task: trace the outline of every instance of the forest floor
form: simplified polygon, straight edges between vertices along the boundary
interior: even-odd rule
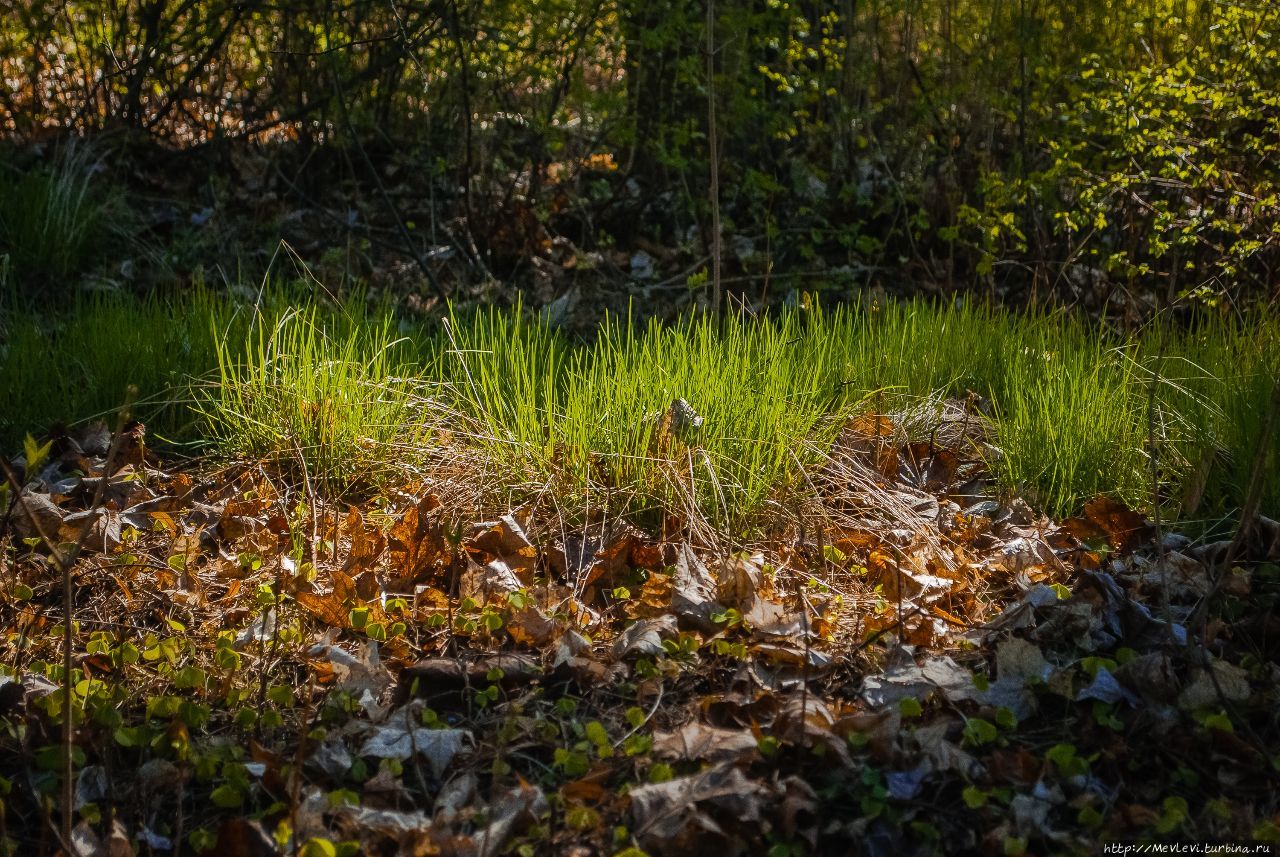
[[[218,456],[185,463],[157,458],[139,425],[89,425],[27,448],[12,477],[26,488],[9,503],[0,591],[6,633],[0,687],[0,836],[8,853],[221,854],[659,855],[717,851],[759,854],[1098,853],[1102,842],[1276,841],[1280,834],[1277,669],[1280,526],[1246,502],[1246,524],[1223,538],[1188,538],[1110,498],[1092,498],[1078,515],[1053,521],[993,482],[962,400],[950,403],[922,441],[905,440],[890,417],[870,410],[848,420],[832,442],[807,503],[761,519],[749,535],[727,538],[695,523],[695,506],[636,517],[603,498],[572,516],[547,495],[507,506],[461,482],[404,480],[354,504],[325,501],[307,472]],[[73,772],[71,843],[61,843],[67,746]],[[661,430],[682,418],[674,402]]]
[[[258,3],[182,4],[162,24],[139,22],[145,49],[116,51],[68,4],[34,4],[5,56],[12,77],[6,115],[32,142],[0,141],[0,855],[592,857],[1148,853],[1280,849],[1280,322],[1273,295],[1278,213],[1267,152],[1276,148],[1268,3],[1163,18],[1105,2],[1082,43],[1026,50],[1074,9],[994,11],[974,37],[948,1],[935,39],[928,7],[823,14],[823,4],[708,5],[705,40],[677,17],[543,4],[448,4],[339,13],[338,26],[295,27],[296,10]],[[121,4],[112,32],[166,4]],[[68,49],[63,22],[94,37]]]

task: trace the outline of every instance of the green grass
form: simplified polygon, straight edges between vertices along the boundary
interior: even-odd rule
[[[335,309],[254,309],[243,338],[214,323],[209,335],[217,340],[217,381],[197,388],[196,399],[206,436],[229,455],[271,460],[293,466],[331,493],[351,487],[375,485],[395,471],[401,456],[392,450],[423,448],[431,428],[426,383],[409,358],[409,342],[396,334],[390,313],[369,314],[362,302],[352,300]]]
[[[178,300],[134,299],[113,295],[83,296],[52,316],[40,316],[27,310],[11,308],[0,313],[0,438],[10,449],[25,432],[42,433],[55,424],[112,416],[125,401],[131,385],[139,390],[134,412],[146,422],[152,434],[178,439],[194,437],[195,414],[189,409],[191,379],[202,377],[217,367],[215,343],[209,333],[211,325],[230,326],[235,311],[232,305],[205,292],[193,292]]]
[[[73,273],[86,267],[94,253],[102,248],[111,232],[111,219],[120,209],[113,196],[95,183],[93,176],[95,165],[90,151],[85,146],[71,146],[52,165],[21,172],[0,167],[0,254],[8,256],[14,277],[27,282],[38,280],[57,286]]]
[[[357,298],[340,306],[292,301],[298,295],[275,288],[255,307],[199,291],[173,300],[83,299],[53,321],[10,310],[2,318],[0,433],[11,448],[27,430],[112,410],[130,383],[142,389],[142,416],[169,438],[213,445],[224,453],[285,463],[333,491],[368,489],[438,455],[444,442],[491,463],[506,489],[529,493],[551,487],[559,498],[599,502],[604,492],[633,509],[695,510],[720,528],[741,531],[766,504],[801,486],[847,418],[870,408],[896,415],[909,428],[945,396],[981,395],[994,410],[992,469],[1002,483],[1055,514],[1068,514],[1101,492],[1140,506],[1151,503],[1153,440],[1161,501],[1168,515],[1212,523],[1237,509],[1247,488],[1280,354],[1280,321],[1267,317],[1202,322],[1190,331],[1156,325],[1132,340],[1062,315],[1017,315],[967,304],[890,303],[884,306],[792,309],[765,318],[687,319],[672,326],[610,318],[591,342],[573,341],[530,314],[489,308],[452,314],[446,322],[408,323]],[[677,398],[687,401],[704,422],[677,433],[664,429],[665,416]],[[1264,470],[1264,510],[1280,511],[1280,468],[1273,448]]]
[[[1203,516],[1210,520],[1241,501],[1256,468],[1263,472],[1263,508],[1273,517],[1280,513],[1280,444],[1276,438],[1258,455],[1266,410],[1280,367],[1280,320],[1273,316],[1254,316],[1201,325],[1184,334],[1165,330],[1153,331],[1148,351],[1161,351],[1158,373],[1163,382],[1158,387],[1165,434],[1184,475],[1179,484],[1177,500],[1184,516]]]

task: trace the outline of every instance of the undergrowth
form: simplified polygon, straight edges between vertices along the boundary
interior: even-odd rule
[[[217,339],[217,380],[196,390],[196,408],[210,437],[231,455],[270,459],[296,466],[306,478],[314,477],[329,496],[351,486],[372,484],[396,469],[397,459],[388,452],[397,445],[415,449],[428,442],[421,384],[413,365],[404,361],[408,341],[395,335],[392,316],[384,311],[370,316],[359,302],[350,302],[336,313],[316,307],[253,313],[245,337],[235,337],[215,324],[210,335]]]
[[[1129,339],[1063,314],[1017,315],[969,304],[940,307],[923,303],[795,308],[762,318],[687,319],[671,325],[610,318],[591,342],[575,341],[527,313],[489,308],[453,313],[445,321],[409,322],[358,298],[297,308],[288,291],[272,288],[251,307],[203,291],[168,300],[99,297],[82,301],[53,320],[10,309],[3,317],[1,431],[8,446],[58,420],[87,418],[113,410],[130,383],[142,390],[139,413],[163,439],[212,444],[224,453],[284,463],[333,493],[374,487],[452,444],[493,463],[511,492],[553,489],[571,500],[610,497],[631,508],[695,513],[726,530],[741,530],[767,504],[793,497],[849,417],[868,410],[904,417],[951,397],[983,402],[994,427],[986,457],[1000,482],[1055,514],[1070,514],[1091,496],[1106,493],[1138,506],[1149,505],[1154,489],[1168,515],[1211,523],[1239,507],[1252,473],[1280,353],[1280,325],[1274,317],[1204,320],[1189,329],[1157,324]],[[1264,510],[1280,510],[1280,469],[1272,448],[1264,459]]]
[[[92,177],[96,166],[89,149],[81,146],[69,148],[49,166],[23,171],[0,167],[0,253],[8,256],[15,274],[57,285],[58,281],[85,267],[94,252],[102,248],[110,233],[112,217],[119,212],[118,200],[95,184]]]

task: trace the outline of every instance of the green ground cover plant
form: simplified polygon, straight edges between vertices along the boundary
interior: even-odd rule
[[[57,284],[84,268],[96,251],[102,249],[111,232],[111,219],[123,210],[120,200],[115,197],[105,183],[94,179],[95,161],[88,147],[72,145],[46,166],[23,170],[8,162],[0,167],[0,254],[8,257],[14,279]]]
[[[847,420],[867,410],[897,416],[903,427],[947,397],[983,400],[993,422],[988,463],[1001,483],[1055,514],[1069,514],[1094,495],[1108,494],[1134,505],[1149,504],[1154,487],[1168,514],[1212,522],[1238,508],[1253,470],[1280,351],[1280,331],[1272,316],[1201,321],[1189,328],[1157,323],[1128,338],[1062,314],[1017,315],[972,304],[802,305],[765,316],[689,317],[672,324],[609,318],[591,342],[574,339],[526,311],[481,308],[430,320],[410,320],[360,297],[298,305],[296,292],[274,286],[248,304],[206,291],[171,299],[86,298],[52,319],[12,308],[4,316],[2,429],[9,447],[56,422],[97,417],[118,406],[128,385],[139,388],[138,413],[161,439],[284,464],[320,481],[329,493],[368,489],[455,444],[494,463],[508,489],[532,491],[553,484],[563,498],[607,490],[629,508],[691,508],[725,530],[741,529],[766,504],[801,486]],[[1264,474],[1264,509],[1280,506],[1280,478],[1272,466]]]

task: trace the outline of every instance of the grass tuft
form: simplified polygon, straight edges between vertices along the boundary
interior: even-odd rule
[[[21,173],[0,171],[0,253],[9,256],[13,276],[21,280],[59,280],[85,268],[93,254],[103,246],[110,231],[111,214],[115,207],[112,197],[99,189],[93,179],[96,165],[88,149],[81,145],[69,147],[50,167],[40,167]]]
[[[398,450],[420,448],[429,442],[423,381],[411,361],[408,341],[396,335],[390,313],[368,314],[362,301],[354,298],[332,312],[318,307],[255,312],[243,340],[217,329],[217,382],[198,389],[198,410],[204,419],[203,430],[224,453],[295,466],[331,495],[358,486],[376,485],[403,462]]]
[[[999,480],[1054,514],[1069,514],[1101,492],[1141,507],[1152,502],[1151,451],[1156,451],[1157,496],[1169,516],[1211,525],[1232,515],[1249,485],[1280,356],[1280,320],[1270,316],[1204,320],[1189,330],[1163,323],[1128,339],[1062,315],[1017,315],[969,304],[890,303],[882,306],[796,307],[766,317],[688,318],[674,324],[608,318],[591,342],[575,342],[529,313],[488,308],[452,313],[445,322],[411,323],[355,297],[338,307],[303,302],[277,285],[253,307],[202,291],[168,301],[107,296],[81,300],[53,320],[10,309],[0,316],[0,433],[8,445],[54,421],[110,412],[130,383],[143,390],[142,417],[169,439],[214,443],[222,452],[294,465],[333,493],[376,486],[430,460],[468,460],[499,476],[490,487],[528,496],[549,488],[564,504],[686,513],[727,531],[744,531],[766,505],[797,497],[847,418],[871,410],[897,417],[899,425],[923,438],[945,397],[986,399],[993,415],[986,453]],[[1275,448],[1263,451],[1264,511],[1280,512],[1280,464]]]

